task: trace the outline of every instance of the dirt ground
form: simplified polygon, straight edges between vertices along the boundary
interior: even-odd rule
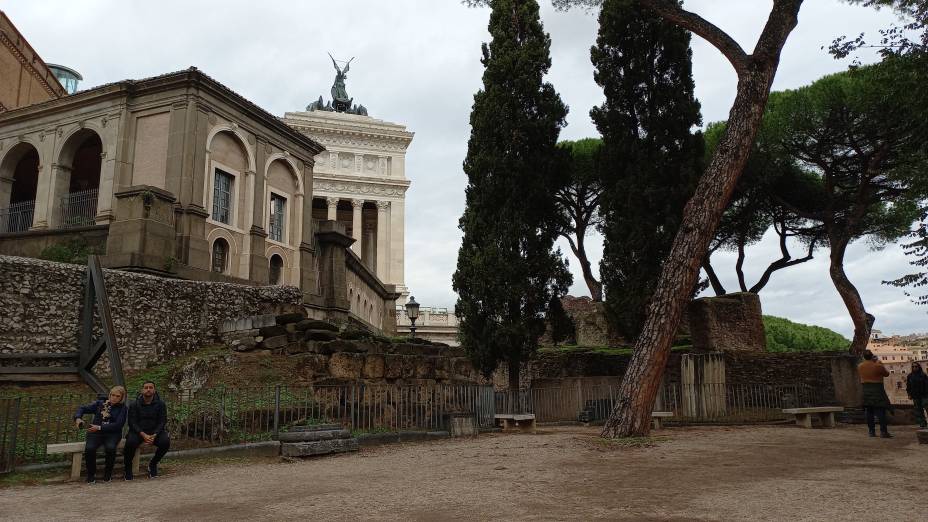
[[[596,428],[546,428],[536,434],[488,434],[475,438],[376,447],[353,454],[289,463],[265,461],[215,465],[194,470],[165,460],[162,478],[92,485],[72,483],[0,489],[0,518],[15,520],[275,520],[305,518],[320,520],[487,520],[491,519],[576,520],[601,519],[666,520],[836,520],[841,519],[924,520],[928,446],[917,445],[913,428],[897,427],[895,439],[868,438],[862,425],[810,430],[782,425],[758,427],[671,428],[655,433],[656,446],[629,447],[601,442]]]

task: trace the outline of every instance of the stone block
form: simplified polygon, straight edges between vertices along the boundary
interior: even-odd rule
[[[328,366],[330,375],[335,379],[356,380],[361,378],[362,369],[364,365],[364,357],[353,353],[340,352],[334,354],[330,357]]]
[[[452,378],[456,380],[471,380],[475,372],[471,362],[466,358],[460,357],[462,358],[455,358],[451,360],[452,370]]]
[[[691,335],[694,349],[710,351],[762,352],[767,351],[760,299],[757,294],[742,292],[715,297],[700,298],[691,302],[688,308]]]
[[[238,339],[231,341],[230,346],[234,351],[241,352],[246,352],[255,349],[257,343],[255,341],[253,337],[252,338]]]
[[[362,373],[362,377],[366,379],[380,379],[384,378],[385,370],[385,363],[383,355],[375,354],[366,355]]]
[[[346,439],[351,438],[350,431],[339,428],[340,429],[328,430],[302,431],[293,431],[280,433],[277,439],[283,442],[309,442],[325,440]]]
[[[335,325],[326,321],[311,319],[304,319],[295,324],[296,329],[301,331],[310,330],[326,330],[334,332],[338,332],[338,327]]]
[[[421,357],[415,359],[415,378],[420,379],[434,379],[434,371],[435,363],[433,357]]]
[[[333,341],[337,338],[337,334],[335,332],[328,330],[306,330],[303,335],[303,339],[307,341]]]
[[[266,338],[283,335],[287,334],[286,328],[276,325],[259,328],[260,335]]]
[[[439,357],[435,359],[434,372],[434,379],[446,380],[452,378],[452,367],[451,360],[445,357]]]
[[[319,424],[295,426],[290,427],[287,431],[290,432],[310,432],[325,431],[340,430],[344,428],[341,424],[329,423],[326,424]]]
[[[324,376],[328,375],[328,356],[312,353],[302,353],[294,356],[298,371],[294,373],[308,374],[314,376]]]
[[[287,335],[276,335],[278,336],[269,337],[265,339],[262,343],[263,348],[272,350],[282,348],[289,344],[290,344]]]
[[[357,439],[336,439],[334,440],[308,442],[288,443],[281,444],[281,455],[285,457],[302,457],[356,451],[360,448]]]
[[[277,325],[284,325],[292,323],[297,323],[305,319],[304,315],[300,313],[288,313],[284,314],[278,315],[275,318]]]
[[[415,374],[415,368],[414,357],[403,355],[390,354],[384,356],[385,368],[384,373],[384,377],[388,379],[401,379],[412,378]]]

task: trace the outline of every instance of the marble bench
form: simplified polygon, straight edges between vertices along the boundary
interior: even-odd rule
[[[830,407],[787,408],[782,410],[784,414],[790,414],[795,416],[796,424],[801,427],[806,428],[812,428],[812,415],[818,415],[821,420],[823,427],[832,428],[836,426],[835,417],[835,413],[844,411],[843,407]]]

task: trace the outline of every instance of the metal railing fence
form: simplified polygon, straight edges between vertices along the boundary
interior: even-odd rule
[[[18,423],[21,398],[9,398],[7,399],[0,399],[0,474],[10,472],[13,470],[15,462],[15,452],[17,439]]]
[[[74,228],[94,225],[97,211],[98,195],[98,189],[90,189],[82,191],[73,192],[61,197],[61,217],[60,228]]]
[[[4,208],[0,208],[0,233],[10,233],[27,231],[32,226],[35,207],[35,200],[14,203]]]
[[[784,408],[818,406],[834,403],[833,397],[823,395],[821,391],[811,386],[799,384],[758,384],[744,385],[722,384],[683,385],[676,383],[665,384],[655,402],[655,411],[671,411],[674,415],[665,421],[670,423],[689,424],[709,423],[732,424],[787,420],[790,416],[781,412]],[[598,422],[606,420],[614,407],[619,387],[617,382],[604,384],[575,384],[522,390],[517,397],[511,392],[496,392],[495,409],[503,413],[534,413],[538,422],[543,423],[579,421]]]
[[[276,439],[278,433],[295,424],[338,423],[356,432],[446,429],[447,414],[472,413],[479,428],[489,428],[494,425],[493,387],[478,385],[429,384],[403,386],[358,384],[297,387],[281,386],[238,388],[208,388],[194,394],[166,393],[160,394],[168,408],[168,427],[174,449],[205,447]],[[46,455],[46,445],[84,440],[85,432],[74,429],[72,417],[79,404],[87,404],[96,399],[93,393],[21,396],[18,421],[13,423],[18,430],[14,453],[17,464],[62,460],[62,455]],[[0,401],[0,416],[3,405]]]

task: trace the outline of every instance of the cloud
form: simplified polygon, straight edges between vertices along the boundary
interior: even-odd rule
[[[480,44],[487,40],[488,9],[468,9],[457,1],[411,0],[342,0],[334,10],[329,2],[252,1],[192,2],[173,0],[154,2],[44,0],[39,2],[0,0],[0,5],[45,60],[74,67],[85,76],[84,88],[127,78],[140,78],[195,66],[274,114],[301,110],[321,94],[327,98],[334,73],[327,52],[343,60],[355,56],[347,84],[348,92],[375,117],[407,125],[416,135],[407,156],[407,174],[413,184],[407,195],[406,284],[424,305],[449,306],[457,300],[450,287],[460,239],[457,221],[463,210],[466,181],[462,168],[469,135],[469,114],[474,94],[481,85]],[[785,47],[774,89],[793,88],[847,67],[819,49],[840,34],[874,33],[895,20],[891,12],[852,6],[836,0],[820,0],[803,5],[799,24]],[[588,110],[603,101],[602,91],[593,81],[589,53],[597,28],[596,15],[579,10],[559,12],[542,0],[542,19],[552,38],[552,68],[548,78],[571,109],[561,138],[572,139],[597,135]],[[848,335],[850,328],[846,313],[827,277],[827,256],[823,253],[810,263],[778,273],[762,294],[765,311],[793,319],[833,327]],[[856,244],[848,253],[848,270],[885,333],[919,330],[924,312],[909,304],[900,290],[879,283],[909,269],[897,246],[878,253]],[[693,37],[694,75],[705,122],[725,119],[735,93],[735,76],[721,54],[697,37]],[[747,49],[751,48],[764,23],[771,2],[721,2],[710,0],[688,0],[686,6],[728,31]],[[766,242],[750,250],[752,278],[776,253],[775,246]],[[593,234],[589,247],[596,271],[601,254],[601,238]],[[576,280],[571,293],[587,294],[575,260],[569,259]],[[730,286],[730,268],[723,271]],[[734,262],[720,255],[719,263]]]

